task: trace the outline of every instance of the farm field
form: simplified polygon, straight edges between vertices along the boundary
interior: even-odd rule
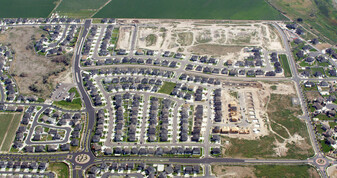
[[[88,0],[63,0],[60,4],[55,11],[61,15],[63,15],[73,17],[89,17],[97,11],[97,9],[98,9],[105,4],[108,0],[94,0],[96,1]]]
[[[94,16],[96,18],[105,18],[109,17],[122,18],[157,18],[180,19],[226,19],[249,20],[282,20],[286,18],[282,15],[263,0],[239,0],[235,1],[229,0],[216,0],[212,1],[192,0],[183,0],[185,1],[177,0],[167,1],[163,0],[151,1],[127,0],[123,1],[113,0]]]
[[[1,3],[0,10],[0,17],[3,18],[28,18],[32,17],[36,18],[39,17],[48,17],[48,16],[55,6],[57,1],[55,0],[4,0],[0,0],[0,5]]]
[[[2,123],[0,127],[0,151],[8,151],[10,148],[11,144],[13,141],[16,131],[21,119],[21,114],[15,113],[1,113],[0,116],[0,122]]]

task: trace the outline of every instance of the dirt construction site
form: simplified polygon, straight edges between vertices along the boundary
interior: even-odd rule
[[[244,54],[243,48],[249,46],[261,47],[269,51],[283,50],[283,48],[281,40],[276,30],[272,25],[260,22],[247,24],[243,23],[211,23],[208,21],[186,20],[140,20],[137,32],[137,37],[136,48],[141,49],[148,49],[158,51],[165,51],[180,52],[186,54],[209,55],[217,57],[232,59],[242,59]],[[120,36],[117,47],[129,50],[130,39],[132,35],[134,27],[125,27],[120,32]]]

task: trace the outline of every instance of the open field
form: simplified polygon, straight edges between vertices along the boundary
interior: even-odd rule
[[[0,42],[6,45],[10,44],[10,48],[12,48],[15,52],[15,59],[11,63],[10,69],[10,73],[15,79],[19,89],[19,92],[24,95],[34,95],[39,97],[45,99],[49,97],[55,86],[59,81],[66,82],[71,82],[70,63],[71,53],[59,56],[51,57],[47,57],[36,54],[34,50],[33,43],[40,38],[42,34],[46,35],[46,33],[39,28],[29,27],[19,27],[10,29],[4,32],[0,36]]]
[[[212,165],[212,171],[216,176],[217,177],[234,177],[238,178],[249,177],[270,177],[281,178],[288,177],[286,178],[295,177],[303,177],[318,178],[320,177],[316,169],[308,165],[267,165],[245,166],[230,166]]]
[[[278,85],[267,98],[268,101],[265,101],[265,105],[268,118],[265,123],[269,129],[269,133],[267,135],[261,136],[257,139],[251,140],[226,137],[223,138],[224,141],[229,141],[229,143],[224,145],[224,157],[255,158],[274,158],[278,157],[282,158],[305,159],[313,155],[313,150],[311,146],[306,126],[304,122],[297,118],[298,115],[302,114],[301,110],[299,106],[293,106],[291,99],[297,95],[293,94],[281,94],[278,90],[281,85]],[[275,83],[271,83],[271,87],[275,85]]]
[[[94,0],[96,1],[89,0],[63,0],[60,4],[55,11],[61,15],[63,15],[71,17],[89,17],[94,13],[109,0]]]
[[[216,0],[212,1],[192,0],[183,0],[185,1],[175,0],[167,1],[163,0],[149,1],[127,0],[123,1],[113,0],[93,17],[100,18],[110,17],[123,18],[155,18],[178,19],[217,19],[260,20],[281,20],[285,19],[283,16],[263,0],[238,0],[234,1],[230,0]]]
[[[49,165],[47,169],[47,171],[50,171],[56,173],[57,177],[62,178],[68,178],[69,176],[69,168],[67,164],[61,162],[59,163],[49,163]]]
[[[35,17],[33,18],[42,17],[47,17],[53,9],[55,7],[57,0],[9,0],[0,0],[1,5],[0,8],[0,17],[3,18],[26,18]]]
[[[21,114],[17,113],[0,113],[0,122],[2,123],[0,127],[0,151],[7,151],[10,149],[11,145],[15,136],[16,131],[21,119]]]
[[[319,0],[268,0],[271,4],[281,11],[285,13],[289,17],[295,21],[298,17],[303,19],[302,25],[306,28],[315,33],[318,37],[324,40],[333,44],[337,44],[337,23],[336,18],[337,20],[337,13],[336,6],[333,1]],[[326,38],[322,37],[323,34]],[[317,34],[322,34],[318,36]]]

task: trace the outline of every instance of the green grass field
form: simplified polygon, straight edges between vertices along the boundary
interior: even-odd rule
[[[39,17],[47,17],[51,12],[55,6],[56,4],[55,5],[56,0],[0,0],[0,5],[1,3],[0,10],[0,17],[3,18],[17,18],[22,17],[20,18]]]
[[[0,116],[0,122],[2,123],[0,126],[0,145],[2,144],[0,151],[8,151],[10,148],[15,136],[16,131],[21,119],[21,114],[7,113],[1,113]]]
[[[104,5],[108,0],[63,0],[59,6],[57,7],[56,12],[60,13],[61,15],[65,15],[73,17],[89,17],[94,13],[95,13],[97,9]]]
[[[54,100],[53,105],[66,109],[76,110],[80,110],[82,106],[82,102],[80,98],[74,98],[72,102],[68,102],[64,100],[59,101],[55,101]]]
[[[169,82],[164,82],[163,86],[158,90],[158,93],[170,94],[173,90],[176,85],[175,83]]]
[[[122,1],[118,0],[113,0],[101,10],[93,17],[100,18],[112,17],[119,18],[157,18],[180,19],[225,19],[248,20],[284,20],[285,17],[263,0],[215,0],[211,1],[197,0],[173,0],[169,1],[163,0],[126,0]]]
[[[280,57],[279,58],[281,63],[283,67],[285,77],[292,77],[291,71],[287,58],[287,56],[283,54],[282,54],[278,56]]]

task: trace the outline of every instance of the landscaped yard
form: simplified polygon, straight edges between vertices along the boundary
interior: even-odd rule
[[[158,93],[170,94],[173,90],[176,85],[175,83],[171,82],[164,82],[163,86],[158,90]]]
[[[54,101],[53,104],[54,105],[62,108],[76,110],[80,110],[82,106],[82,103],[81,98],[76,98],[75,100],[74,98],[72,102],[69,102],[64,100],[58,101]]]
[[[165,0],[149,0],[145,1],[133,0],[113,0],[93,17],[100,18],[106,18],[110,17],[121,18],[145,18],[190,19],[223,19],[268,20],[283,20],[285,17],[263,0],[215,0],[211,1],[197,0],[173,0],[169,1]]]

